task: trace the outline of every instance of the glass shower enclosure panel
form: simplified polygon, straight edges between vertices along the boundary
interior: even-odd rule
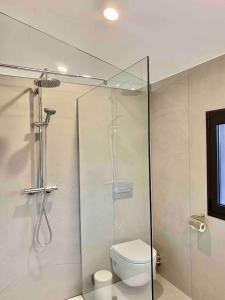
[[[74,74],[87,76],[82,78],[74,76],[60,76],[55,74],[54,77],[55,77],[63,82],[86,85],[86,90],[90,90],[94,86],[98,85],[106,79],[110,78],[119,72],[120,72],[120,69],[100,59],[73,46],[52,36],[25,24],[0,12],[0,38],[2,42],[0,50],[0,74],[25,77],[37,78],[41,75],[39,73],[28,71],[1,67],[1,64],[20,66],[29,68],[46,69],[57,72],[74,75]],[[97,80],[91,79],[89,77],[94,77],[98,78]],[[60,71],[61,68],[65,71]]]
[[[80,294],[80,244],[78,179],[77,122],[76,99],[100,83],[121,71],[117,68],[64,42],[8,16],[0,12],[0,37],[1,41],[0,54],[0,121],[2,129],[0,133],[0,154],[1,160],[0,179],[0,234],[1,238],[0,263],[0,299],[30,299],[34,300],[47,299],[61,300],[68,299]],[[39,158],[43,156],[39,146],[40,136],[34,122],[39,121],[38,96],[34,82],[46,68],[53,73],[50,77],[61,80],[61,85],[55,89],[42,89],[42,96],[43,109],[49,107],[57,111],[48,128],[47,149],[47,178],[49,184],[57,185],[59,189],[53,193],[48,195],[48,202],[46,208],[53,236],[52,243],[45,247],[38,247],[36,235],[39,221],[43,220],[40,231],[47,242],[50,232],[46,230],[46,223],[41,216],[43,212],[41,198],[25,194],[24,189],[38,187],[39,170],[38,165]],[[90,224],[96,227],[96,232],[103,230],[107,223],[102,222],[102,229],[91,221],[96,217],[90,214]],[[88,250],[90,254],[96,244],[92,242],[92,231],[86,233],[93,247]],[[59,67],[63,67],[68,70],[59,74]],[[91,182],[87,176],[83,182]],[[94,168],[90,161],[91,173]],[[105,237],[106,229],[100,236]],[[99,77],[95,81],[89,77]],[[96,117],[100,112],[96,107]],[[96,139],[100,140],[101,136],[97,134]],[[93,181],[92,187],[98,188]],[[97,258],[93,251],[93,260]],[[68,75],[83,75],[82,77]],[[96,195],[91,193],[92,198]],[[87,124],[92,121],[88,119]],[[92,119],[95,126],[96,121]],[[86,214],[91,213],[91,209]]]
[[[152,299],[152,288],[153,272],[151,240],[151,214],[149,166],[149,109],[148,58],[145,58],[107,81],[107,86],[102,85],[95,88],[78,99],[79,153],[80,187],[80,205],[82,276],[82,292],[85,298],[102,300],[113,299]]]

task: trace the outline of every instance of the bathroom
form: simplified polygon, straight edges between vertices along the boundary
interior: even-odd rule
[[[0,300],[112,300],[158,300],[225,300],[225,288],[223,282],[225,278],[225,215],[223,204],[223,187],[218,180],[223,180],[223,125],[225,121],[225,57],[219,31],[210,46],[204,44],[206,37],[200,29],[208,24],[206,19],[194,25],[198,28],[197,36],[202,42],[201,52],[196,50],[193,45],[185,44],[186,53],[178,54],[168,45],[168,54],[158,48],[163,45],[158,36],[152,46],[147,41],[142,48],[140,28],[152,22],[153,28],[148,29],[153,35],[153,29],[166,35],[165,20],[159,12],[161,2],[151,11],[145,0],[146,12],[132,1],[132,9],[127,2],[77,1],[76,5],[70,1],[66,1],[61,12],[59,2],[53,7],[52,2],[48,0],[45,8],[33,2],[2,1],[0,15],[0,37],[2,42],[0,52],[0,180],[1,184],[0,211]],[[186,5],[172,1],[172,7],[181,13],[185,10],[195,19],[202,10],[222,27],[224,5],[218,1],[214,8],[211,3],[198,1],[188,10]],[[76,9],[81,16],[74,24],[72,9]],[[76,45],[71,42],[73,29],[76,34]],[[120,29],[127,35],[127,40],[121,40]],[[103,30],[110,35],[112,40],[102,37]],[[92,39],[85,44],[85,38],[91,35]],[[215,31],[208,32],[208,41]],[[136,33],[136,42],[129,40]],[[80,19],[86,14],[90,21]],[[95,32],[88,26],[95,24]],[[97,42],[105,44],[105,48],[99,46]],[[107,12],[106,7],[115,7]],[[220,200],[215,201],[218,192]],[[194,34],[188,29],[187,35]],[[135,19],[140,26],[135,27]]]

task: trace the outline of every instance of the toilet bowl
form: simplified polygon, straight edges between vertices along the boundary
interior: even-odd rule
[[[152,260],[151,257],[151,247],[142,240],[136,240],[114,245],[110,248],[110,256],[112,260],[112,265],[114,273],[127,285],[133,287],[139,287],[144,285],[151,281],[151,260],[153,263],[153,278],[155,278],[156,270],[156,263],[157,255],[156,250],[152,247]]]

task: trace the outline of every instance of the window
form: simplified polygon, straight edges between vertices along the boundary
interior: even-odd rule
[[[219,109],[221,110],[210,111],[206,113],[207,140],[207,182],[208,204],[208,215],[219,218],[225,220],[225,109]]]

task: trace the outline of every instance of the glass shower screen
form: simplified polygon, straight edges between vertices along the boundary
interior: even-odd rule
[[[152,280],[154,271],[152,267],[150,200],[149,193],[149,126],[148,103],[149,99],[148,68],[148,57],[139,62],[109,80],[107,86],[99,86],[78,99],[78,106],[80,187],[81,235],[82,274],[82,289],[85,299],[105,300],[110,299],[152,299]]]

